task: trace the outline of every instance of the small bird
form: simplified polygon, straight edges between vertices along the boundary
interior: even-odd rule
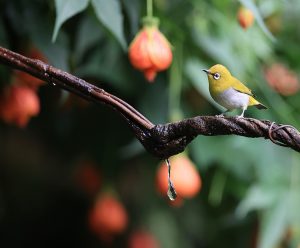
[[[268,108],[255,99],[253,94],[250,89],[245,86],[244,84],[234,77],[233,77],[229,71],[224,65],[217,64],[213,66],[208,70],[203,68],[203,71],[207,73],[209,84],[209,90],[212,97],[216,102],[227,109],[226,111],[221,114],[221,117],[225,113],[230,111],[234,109],[242,109],[242,114],[237,117],[239,118],[244,117],[244,113],[248,106],[254,106],[259,109],[266,109]]]

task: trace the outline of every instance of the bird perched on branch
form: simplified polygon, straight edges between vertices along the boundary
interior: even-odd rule
[[[216,102],[227,109],[226,111],[221,114],[222,115],[227,112],[229,112],[234,109],[242,109],[242,114],[238,116],[240,118],[244,116],[244,113],[248,106],[254,106],[259,109],[266,109],[268,108],[255,99],[253,94],[250,89],[245,86],[244,84],[234,77],[231,74],[227,68],[222,65],[218,64],[213,66],[208,70],[206,69],[202,70],[207,73],[209,84],[209,90],[212,97]]]

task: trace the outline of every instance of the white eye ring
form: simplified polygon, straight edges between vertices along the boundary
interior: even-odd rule
[[[213,76],[215,80],[219,80],[221,76],[220,75],[219,73],[215,73]]]

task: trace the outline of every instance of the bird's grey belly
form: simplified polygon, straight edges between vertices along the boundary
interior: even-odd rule
[[[215,97],[215,99],[218,103],[224,107],[229,110],[240,108],[246,108],[248,105],[250,96],[246,94],[238,92],[232,88],[229,88]]]

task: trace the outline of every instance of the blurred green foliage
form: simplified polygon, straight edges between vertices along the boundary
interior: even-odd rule
[[[87,211],[94,198],[79,190],[73,175],[81,159],[88,158],[97,162],[103,182],[100,190],[111,188],[118,192],[129,213],[130,225],[127,232],[113,243],[114,247],[124,247],[128,233],[138,227],[145,227],[152,231],[164,248],[189,247],[297,247],[300,243],[300,157],[296,152],[280,147],[262,139],[252,139],[234,136],[218,137],[198,137],[188,148],[189,155],[196,164],[203,179],[202,191],[194,199],[186,201],[181,208],[173,208],[156,193],[154,181],[157,161],[145,152],[132,135],[120,116],[104,106],[86,105],[66,105],[70,94],[50,86],[43,86],[39,91],[42,106],[40,115],[32,120],[25,130],[0,123],[0,247],[101,247],[101,243],[90,234],[86,224]],[[274,63],[281,63],[299,75],[300,69],[300,2],[296,0],[243,0],[239,1],[154,0],[154,15],[160,18],[160,29],[173,45],[174,59],[170,70],[159,74],[154,84],[148,84],[141,73],[132,68],[127,57],[126,48],[139,29],[141,18],[146,14],[146,1],[133,0],[51,1],[2,0],[0,4],[0,45],[21,52],[33,45],[45,55],[51,64],[89,81],[122,98],[134,106],[154,123],[163,123],[197,115],[217,115],[221,109],[209,96],[206,75],[200,70],[216,63],[224,64],[256,93],[258,99],[270,108],[266,111],[248,109],[246,116],[289,124],[299,128],[300,104],[299,92],[289,96],[283,96],[271,88],[264,77],[264,69]],[[257,19],[253,27],[245,31],[239,26],[236,16],[241,3],[250,8]],[[11,83],[11,70],[1,65],[0,70],[1,88]]]

